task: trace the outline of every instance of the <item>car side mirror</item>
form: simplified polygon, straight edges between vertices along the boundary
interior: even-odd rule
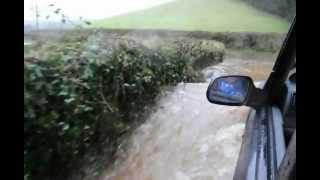
[[[255,87],[253,82],[251,78],[247,76],[223,76],[217,78],[209,84],[207,91],[207,98],[209,102],[216,104],[234,106],[240,106],[244,105],[254,107],[256,107],[266,102],[266,94],[262,90]]]

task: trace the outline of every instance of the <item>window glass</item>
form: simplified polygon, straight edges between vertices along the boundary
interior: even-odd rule
[[[232,179],[233,171],[237,160],[248,111],[248,107],[232,107],[215,105],[208,102],[205,95],[209,82],[218,77],[225,75],[241,75],[250,76],[257,85],[268,78],[278,53],[295,15],[296,0],[24,0],[24,164],[25,180],[42,179],[134,179]]]

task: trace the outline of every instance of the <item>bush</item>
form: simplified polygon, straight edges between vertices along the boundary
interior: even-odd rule
[[[279,16],[289,21],[293,20],[293,19],[296,14],[296,0],[244,0],[244,1],[257,8],[265,11]]]
[[[225,33],[218,33],[212,34],[211,38],[218,41],[223,42],[226,48],[235,49],[252,49],[257,51],[272,52],[276,52],[281,48],[283,40],[284,40],[285,36],[285,34],[270,33],[237,33],[227,32]]]
[[[84,29],[80,30],[68,30],[70,31],[64,30],[65,31],[52,30],[52,32],[45,31],[41,32],[37,37],[34,31],[33,33],[34,39],[44,41],[42,42],[54,41],[58,41],[66,38],[66,42],[70,39],[74,39],[76,33],[78,40],[79,37],[84,38],[88,37],[90,34],[98,32],[102,34],[105,41],[109,41],[115,37],[124,36],[131,39],[135,39],[148,47],[153,49],[157,49],[160,47],[173,47],[173,43],[176,42],[183,41],[180,43],[192,43],[192,41],[211,41],[220,42],[224,44],[225,48],[229,49],[253,49],[259,51],[274,52],[278,51],[281,47],[286,34],[281,33],[268,33],[246,32],[219,32],[211,33],[213,32],[195,31],[180,31],[158,30],[138,30],[130,29],[132,30],[118,29]],[[173,48],[174,51],[177,50]]]
[[[99,36],[93,36],[86,39],[81,38],[57,43],[45,44],[37,47],[31,58],[25,58],[24,65],[24,160],[25,179],[45,179],[49,177],[55,179],[66,179],[70,172],[80,167],[79,162],[88,152],[93,151],[101,152],[103,148],[107,149],[106,153],[110,156],[114,154],[118,137],[128,129],[133,122],[141,120],[139,113],[143,112],[153,101],[159,92],[161,87],[167,85],[174,85],[179,82],[184,81],[188,82],[196,80],[198,74],[189,66],[188,62],[176,53],[156,52],[134,43],[120,40],[117,45],[112,46]]]
[[[225,53],[225,49],[224,44],[217,41],[211,40],[188,39],[187,39],[182,39],[174,41],[172,45],[174,50],[184,59],[188,59],[188,60],[193,67],[194,68],[199,70],[211,65],[213,65],[219,62],[222,62]]]

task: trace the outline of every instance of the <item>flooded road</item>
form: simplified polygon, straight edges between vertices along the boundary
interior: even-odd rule
[[[233,175],[239,152],[245,126],[245,122],[249,109],[248,107],[232,107],[210,104],[207,100],[205,96],[208,83],[192,83],[180,84],[171,92],[161,98],[156,107],[156,111],[150,115],[146,122],[139,127],[131,137],[130,144],[126,158],[110,173],[105,178],[105,180],[216,180],[231,180]],[[227,57],[223,63],[204,69],[203,72],[208,80],[217,76],[229,74],[250,75],[256,81],[260,81],[266,79],[272,67],[272,61],[259,61],[247,59],[239,59],[231,57]]]
[[[254,54],[253,56],[252,52],[247,52],[241,55],[238,55],[239,52],[227,54],[224,61],[217,65],[208,67],[203,70],[203,73],[208,82],[209,81],[221,75],[244,75],[249,76],[256,82],[266,80],[273,66],[274,60],[276,58],[275,54],[267,53],[262,53],[258,55]]]

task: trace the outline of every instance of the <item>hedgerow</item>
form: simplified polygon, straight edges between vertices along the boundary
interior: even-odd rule
[[[69,38],[59,42],[48,42],[38,46],[24,62],[24,163],[25,179],[66,179],[70,173],[80,167],[80,161],[89,151],[97,151],[112,156],[115,152],[119,136],[128,130],[133,122],[141,120],[140,113],[145,111],[153,102],[163,86],[174,85],[180,82],[191,82],[199,79],[199,73],[195,71],[186,59],[174,51],[153,51],[134,42],[119,40],[113,45],[99,36],[85,38]]]

